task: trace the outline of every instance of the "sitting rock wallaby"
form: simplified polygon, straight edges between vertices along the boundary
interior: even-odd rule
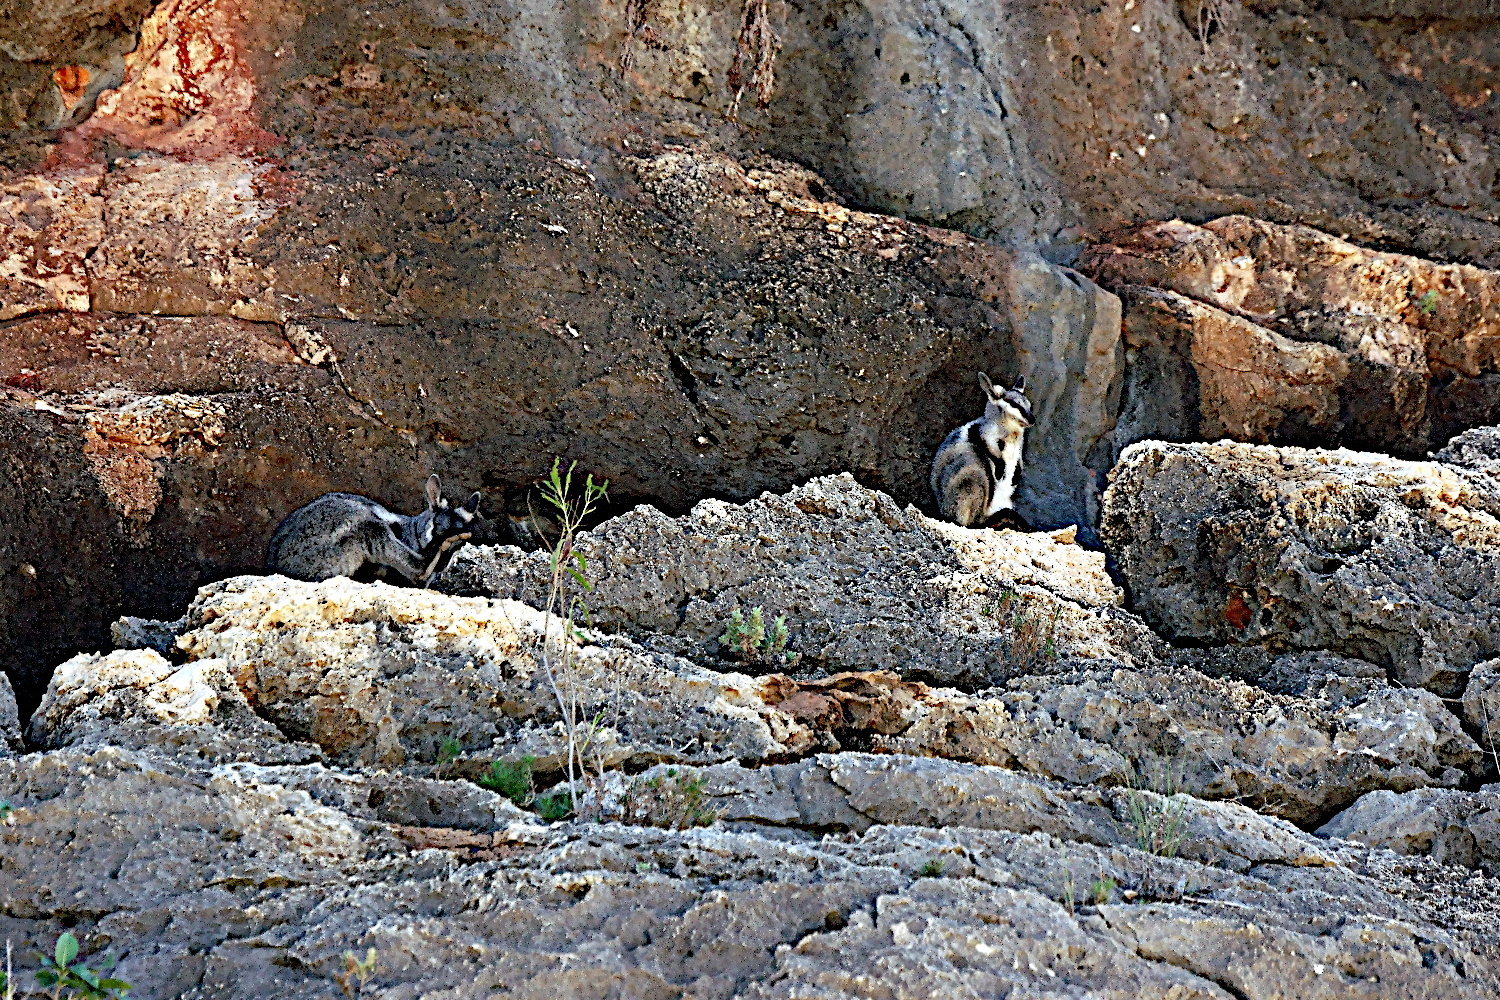
[[[1034,423],[1030,404],[1024,394],[1025,378],[1020,376],[1012,388],[1003,389],[995,387],[982,371],[977,378],[987,400],[984,415],[955,429],[946,436],[933,461],[929,480],[942,518],[966,527],[986,526],[1003,515],[1025,527],[1025,521],[1014,511],[1013,500],[1021,465],[1025,429]]]
[[[463,507],[451,508],[441,494],[439,478],[434,473],[426,482],[427,510],[412,517],[393,513],[369,498],[347,493],[327,493],[287,515],[273,535],[268,550],[266,563],[268,570],[301,580],[320,581],[336,576],[351,576],[365,564],[393,569],[412,583],[426,585],[443,554],[456,543],[471,537],[465,530],[477,515],[481,494],[474,492]]]

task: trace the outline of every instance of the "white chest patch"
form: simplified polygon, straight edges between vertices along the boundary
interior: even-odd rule
[[[992,517],[1004,510],[1013,508],[1013,500],[1022,457],[1024,435],[1019,431],[1001,440],[999,425],[992,424],[984,430],[986,443],[990,445],[992,454],[999,452],[1000,458],[995,463],[995,485],[986,513],[987,518]]]

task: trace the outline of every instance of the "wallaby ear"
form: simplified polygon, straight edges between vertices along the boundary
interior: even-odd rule
[[[1024,392],[1026,381],[1024,375],[1018,375],[1018,376],[1014,385],[1014,391],[1020,392]]]
[[[441,491],[439,477],[435,474],[431,474],[426,482],[425,491],[428,508],[432,509],[436,507],[441,495]]]
[[[986,374],[982,371],[978,373],[978,381],[981,388],[987,398],[992,398],[997,394],[992,383]]]
[[[472,513],[478,514],[480,505],[482,498],[480,493],[477,491],[472,493],[464,505],[466,509]]]

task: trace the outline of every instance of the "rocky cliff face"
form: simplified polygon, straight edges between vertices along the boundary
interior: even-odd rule
[[[1097,556],[1064,537],[952,529],[839,476],[740,506],[706,501],[679,519],[640,509],[584,536],[602,630],[585,632],[570,666],[546,651],[560,624],[532,606],[538,557],[505,546],[466,551],[448,586],[506,594],[468,597],[338,579],[315,585],[246,575],[205,587],[178,621],[116,623],[122,648],[61,663],[27,729],[31,753],[0,758],[5,933],[21,946],[23,983],[38,949],[69,926],[93,962],[108,948],[138,996],[338,995],[349,952],[377,957],[365,994],[599,996],[626,982],[635,992],[730,997],[930,996],[933,990],[1059,991],[1085,998],[1346,996],[1489,997],[1500,984],[1493,912],[1500,882],[1475,870],[1498,857],[1491,794],[1467,791],[1493,767],[1439,697],[1389,680],[1375,663],[1318,651],[1271,656],[1256,647],[1172,651],[1120,602]],[[527,761],[539,788],[561,779],[568,744],[557,690],[594,729],[580,820],[544,822],[533,799],[479,786],[494,769]],[[731,663],[705,627],[753,601],[793,615],[792,659]],[[1473,670],[1474,705],[1493,684],[1493,664]],[[696,572],[681,551],[694,543],[711,555]],[[1137,480],[1122,475],[1110,489],[1113,507]],[[690,814],[663,791],[698,796]]]
[[[1021,511],[1043,527],[1075,523],[1091,543],[1103,477],[1122,448],[1143,436],[1356,445],[1416,456],[1458,431],[1497,419],[1494,362],[1473,317],[1486,315],[1488,268],[1497,264],[1489,79],[1498,24],[1487,9],[1402,13],[1348,4],[959,5],[937,13],[907,3],[765,8],[766,22],[694,3],[460,6],[102,0],[86,5],[35,3],[0,29],[0,203],[1,439],[9,468],[0,518],[0,656],[29,707],[58,658],[100,644],[115,612],[173,615],[199,583],[258,566],[267,534],[287,511],[326,489],[355,489],[407,507],[428,469],[503,506],[561,454],[610,479],[621,506],[644,500],[677,514],[707,494],[739,500],[837,470],[924,506],[926,458],[945,430],[975,412],[974,370],[1029,376],[1042,418],[1029,443]],[[1094,239],[1133,248],[1129,226],[1177,217],[1203,223],[1234,212],[1249,217],[1214,248],[1281,304],[1265,316],[1166,270],[1091,268],[1126,304],[1065,268]],[[1353,293],[1324,275],[1363,245],[1416,256],[1371,256]],[[775,77],[762,108],[751,70],[773,54]]]
[[[739,4],[236,0],[37,0],[0,23],[0,922],[29,987],[36,953],[68,928],[147,997],[528,996],[812,997],[1060,994],[1089,998],[1490,997],[1500,991],[1500,830],[1495,745],[1500,736],[1500,352],[1495,323],[1500,248],[1493,161],[1500,20],[1489,5],[1231,2]],[[482,489],[490,519],[431,590],[255,576],[277,521],[318,493],[352,489],[409,512],[433,470],[453,493]],[[1018,504],[1038,532],[963,531],[928,519],[927,462],[945,431],[979,412],[974,371],[1027,378],[1035,406]],[[610,480],[609,517],[577,540],[593,578],[591,623],[560,683],[546,646],[548,554],[524,551],[510,525],[556,457]],[[568,714],[590,720],[590,778],[570,820],[543,820],[565,773]],[[728,621],[786,615],[788,653],[747,657],[724,640]],[[376,949],[368,984],[345,963]]]

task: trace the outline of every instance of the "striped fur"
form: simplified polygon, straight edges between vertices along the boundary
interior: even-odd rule
[[[984,415],[951,431],[945,438],[932,463],[930,482],[942,518],[966,527],[985,526],[1004,511],[1014,511],[1014,496],[1021,466],[1025,429],[1034,422],[1030,405],[1024,394],[1025,377],[1018,378],[1013,388],[997,389],[982,371],[977,376],[986,398]]]

